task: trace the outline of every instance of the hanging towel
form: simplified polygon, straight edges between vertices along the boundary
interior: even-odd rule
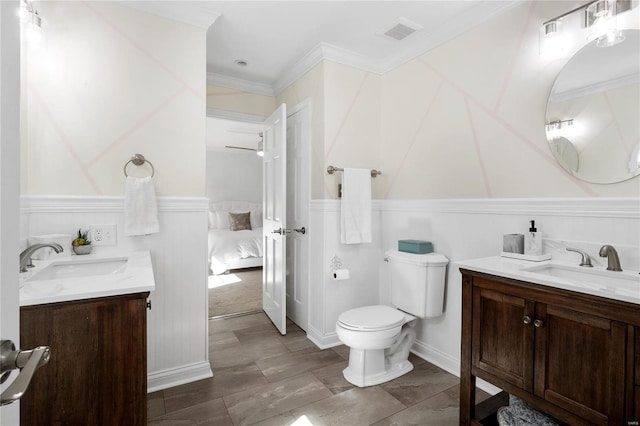
[[[135,178],[137,177],[127,177],[126,181],[124,213],[125,215],[125,235],[130,236],[145,235],[159,232],[159,226],[154,186],[151,177]]]
[[[341,242],[344,244],[349,244],[370,243],[372,240],[371,221],[371,172],[367,169],[357,169],[345,168],[343,172],[342,181],[341,222]]]

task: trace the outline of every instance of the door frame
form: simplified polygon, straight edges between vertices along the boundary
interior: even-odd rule
[[[310,206],[311,184],[311,174],[310,170],[311,158],[311,135],[312,105],[311,98],[306,98],[287,111],[287,120],[294,115],[300,113],[302,118],[307,123],[307,130],[305,152],[305,160],[306,164],[302,164],[307,175],[306,199],[301,201],[307,204],[306,217],[301,219],[308,232],[310,217],[309,210]],[[306,317],[302,328],[306,331],[310,320],[310,299],[311,283],[310,270],[311,266],[310,239],[313,235],[313,229],[310,234],[306,234],[302,240],[308,255],[305,267],[306,273],[305,282],[306,292],[305,309]],[[286,228],[292,228],[288,224]]]
[[[20,239],[20,119],[20,89],[21,85],[20,72],[21,68],[20,57],[20,24],[15,12],[19,7],[19,1],[0,1],[0,180],[1,184],[0,195],[0,339],[11,339],[16,346],[20,348],[19,317],[19,286],[18,259]],[[19,402],[0,407],[0,424],[19,424]],[[13,372],[10,379],[0,387],[1,392],[18,376]]]

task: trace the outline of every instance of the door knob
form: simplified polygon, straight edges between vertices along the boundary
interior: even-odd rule
[[[33,375],[36,369],[48,363],[50,356],[50,349],[46,346],[39,346],[32,350],[22,351],[16,349],[14,343],[10,340],[2,340],[0,343],[0,383],[4,383],[14,369],[20,369],[17,378],[4,391],[0,396],[0,405],[7,405],[21,398],[25,393]]]
[[[536,319],[534,322],[534,326],[537,328],[539,328],[543,327],[544,323],[542,320]]]
[[[523,323],[526,325],[530,324],[532,320],[530,316],[524,316],[522,319]]]
[[[303,227],[301,228],[287,229],[283,228],[279,228],[275,230],[272,231],[272,233],[283,235],[289,233],[293,232],[297,232],[302,234],[306,234],[306,229],[307,228]]]

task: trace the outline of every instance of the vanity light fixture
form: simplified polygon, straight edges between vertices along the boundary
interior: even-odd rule
[[[20,6],[19,13],[20,19],[23,24],[28,24],[33,27],[40,28],[42,21],[37,11],[33,5],[31,1],[26,0],[22,0]]]
[[[562,31],[562,23],[560,19],[545,22],[540,30],[540,38],[539,42],[540,54],[541,56],[558,57],[564,53],[566,47],[566,43]]]
[[[22,0],[20,4],[19,15],[24,31],[25,37],[32,40],[40,38],[40,35],[42,20],[32,2],[28,0]]]
[[[540,30],[539,46],[541,56],[559,56],[566,50],[566,37],[563,33],[562,24],[563,19],[577,12],[584,13],[583,25],[587,30],[587,41],[596,40],[597,47],[605,47],[614,45],[624,40],[622,33],[617,27],[616,16],[620,13],[631,9],[633,5],[631,0],[593,0],[544,22]]]
[[[568,119],[566,120],[558,120],[550,122],[546,124],[546,130],[548,137],[552,139],[556,139],[560,137],[565,137],[569,136],[573,133],[574,127],[574,119]]]
[[[257,151],[257,155],[261,157],[265,156],[264,155],[263,142],[263,134],[261,131],[259,134],[260,139],[258,143]]]
[[[598,0],[588,6],[586,10],[585,23],[588,29],[587,41],[597,40],[596,45],[602,47],[612,46],[624,40],[624,37],[617,27],[616,17],[617,13],[617,2],[609,0]]]

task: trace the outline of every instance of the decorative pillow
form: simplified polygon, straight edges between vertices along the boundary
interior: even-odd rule
[[[262,214],[262,210],[254,210],[250,211],[250,220],[252,229],[259,228],[263,226]]]
[[[250,230],[252,229],[250,221],[250,211],[245,213],[229,213],[229,221],[231,231],[246,230]]]
[[[226,230],[230,229],[229,214],[228,212],[222,211],[215,211],[216,220],[217,224],[217,229],[223,230],[227,229]]]

